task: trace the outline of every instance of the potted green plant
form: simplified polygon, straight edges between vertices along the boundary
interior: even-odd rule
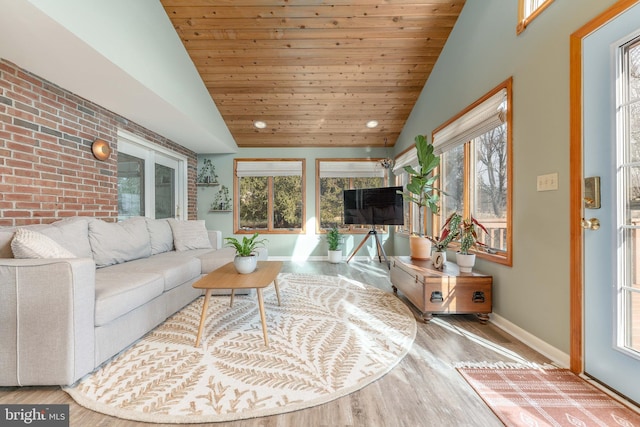
[[[340,263],[342,259],[342,251],[341,246],[342,238],[341,234],[336,226],[335,226],[328,230],[326,234],[326,238],[328,246],[328,258],[330,263]]]
[[[423,220],[424,209],[428,208],[434,213],[438,213],[439,207],[438,203],[440,190],[434,185],[438,178],[433,172],[439,165],[440,161],[440,157],[434,154],[434,148],[424,135],[417,135],[415,138],[415,145],[419,167],[417,170],[410,166],[405,166],[404,169],[409,175],[410,179],[405,191],[400,192],[405,200],[417,205],[418,209],[418,236],[410,236],[411,257],[415,259],[429,259],[431,248],[431,241],[424,237]]]
[[[245,274],[253,272],[257,265],[257,255],[254,251],[260,247],[264,247],[264,243],[267,242],[267,239],[258,239],[260,233],[256,232],[250,237],[244,236],[241,241],[233,237],[228,237],[224,238],[226,246],[233,246],[236,251],[236,255],[234,259],[234,265],[238,273]]]
[[[469,253],[469,250],[474,247],[485,247],[486,245],[478,241],[478,234],[477,229],[479,229],[488,235],[488,233],[485,227],[472,216],[468,219],[464,220],[460,223],[460,249],[456,256],[456,260],[461,272],[471,272],[475,262],[476,255],[473,253]]]
[[[446,250],[449,244],[459,238],[460,234],[460,226],[463,218],[457,212],[453,212],[447,219],[442,227],[440,237],[427,237],[433,244],[434,251],[432,255],[432,262],[435,268],[442,268],[446,260]]]

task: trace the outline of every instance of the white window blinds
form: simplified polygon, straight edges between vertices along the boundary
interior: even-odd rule
[[[301,176],[303,164],[302,160],[282,161],[247,161],[237,160],[236,173],[238,177],[259,176]]]
[[[417,152],[414,146],[412,148],[400,155],[396,158],[394,167],[393,168],[393,174],[397,175],[403,172],[404,167],[410,165],[416,167],[418,166]]]
[[[433,136],[434,153],[440,154],[467,142],[501,125],[506,122],[506,89],[503,89],[487,99],[475,107],[435,132]]]
[[[374,177],[384,177],[384,170],[377,161],[319,161],[319,176],[322,178],[351,178]]]

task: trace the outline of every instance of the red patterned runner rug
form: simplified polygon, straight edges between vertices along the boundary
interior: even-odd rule
[[[609,426],[640,427],[640,414],[620,403],[586,381],[566,369],[543,367],[522,367],[505,364],[499,366],[479,367],[458,367],[458,371],[506,426]]]

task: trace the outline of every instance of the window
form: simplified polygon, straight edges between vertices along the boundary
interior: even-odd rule
[[[182,206],[187,206],[186,171],[187,159],[183,156],[145,141],[134,135],[120,131],[118,142],[118,219],[122,220],[134,216],[145,216],[158,219],[163,218],[182,218]]]
[[[317,175],[316,180],[316,190],[317,198],[316,205],[317,229],[318,233],[336,226],[343,231],[356,232],[360,231],[365,232],[369,230],[371,226],[363,225],[344,225],[343,200],[343,190],[352,189],[384,187],[386,182],[386,170],[379,163],[379,159],[317,159],[316,164]]]
[[[235,178],[234,182],[235,204],[234,228],[236,233],[270,232],[275,233],[297,233],[304,232],[305,204],[305,198],[304,159],[235,159],[234,164]]]
[[[554,0],[519,0],[519,10],[517,30],[517,34],[521,33],[535,18],[541,14],[543,10],[547,8]]]
[[[396,157],[393,172],[395,176],[396,185],[401,186],[406,189],[406,185],[410,182],[409,174],[404,169],[405,166],[411,166],[417,169],[418,167],[418,163],[417,154],[414,146],[413,146]],[[407,234],[418,233],[420,228],[418,222],[418,207],[413,203],[408,203],[404,202],[404,226],[397,226],[396,231],[399,233]],[[423,230],[426,230],[426,224],[423,225]],[[424,215],[422,219],[426,221],[426,215]]]
[[[511,78],[500,85],[452,119],[433,132],[434,152],[441,155],[440,170],[440,188],[445,192],[442,196],[440,213],[433,218],[434,227],[438,228],[452,212],[458,212],[465,218],[472,216],[486,227],[489,235],[482,233],[477,237],[488,247],[487,252],[478,253],[478,257],[487,258],[500,263],[511,265],[511,186],[512,166],[511,151]]]

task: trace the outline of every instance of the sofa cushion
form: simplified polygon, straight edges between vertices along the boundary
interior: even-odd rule
[[[196,279],[200,277],[201,267],[200,260],[186,252],[181,252],[171,251],[149,257],[111,266],[108,270],[120,273],[152,273],[160,275],[163,279],[164,287],[165,291],[176,287],[186,282]]]
[[[83,257],[92,258],[92,253],[89,240],[88,229],[89,219],[77,217],[73,217],[55,222],[40,230],[36,230],[49,237],[66,249],[73,253],[78,257]]]
[[[206,228],[205,221],[201,220],[180,221],[173,219],[169,219],[168,221],[172,229],[175,249],[178,251],[183,251],[197,249],[211,249],[212,247]]]
[[[92,258],[92,253],[88,233],[88,225],[89,219],[78,217],[74,217],[47,224],[37,224],[19,227],[12,227],[0,228],[0,258],[10,258],[14,257],[11,247],[11,242],[15,233],[18,228],[23,228],[41,233],[47,236],[72,253],[77,257],[85,257]]]
[[[25,228],[19,228],[15,233],[11,244],[11,248],[15,258],[75,258],[75,255],[44,234]]]
[[[164,286],[164,281],[161,275],[147,272],[122,272],[112,271],[115,266],[96,270],[95,303],[95,326],[102,326],[123,315],[147,303],[162,294]]]
[[[146,218],[146,224],[150,236],[151,250],[152,255],[165,252],[172,251],[174,247],[172,230],[167,220],[165,219],[156,219]]]
[[[212,251],[203,251],[200,253],[194,253],[197,251],[193,251],[195,256],[199,258],[201,262],[201,274],[207,274],[216,269],[221,267],[226,264],[233,261],[236,253],[234,248],[226,247]]]
[[[114,223],[109,223],[99,220],[89,222],[89,239],[94,259],[98,268],[141,258],[147,257],[151,255],[151,246],[149,233],[147,229],[146,222],[143,217],[137,217],[128,219],[122,222]]]

